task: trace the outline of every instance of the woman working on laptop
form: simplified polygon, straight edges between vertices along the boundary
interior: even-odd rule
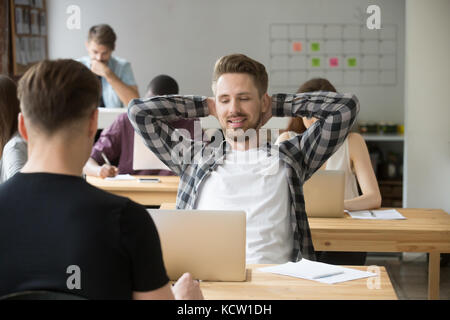
[[[337,151],[328,160],[321,169],[326,170],[340,170],[345,172],[345,181],[344,206],[345,210],[354,211],[373,209],[381,207],[381,196],[377,180],[371,163],[370,158],[366,144],[362,136],[356,133],[350,133],[347,139]],[[366,253],[334,252],[316,252],[318,260],[325,262],[336,264],[357,265],[363,265],[365,262]],[[286,131],[278,138],[277,143],[287,140],[298,134],[301,134],[312,126],[317,120],[313,118],[292,118]],[[335,88],[328,80],[319,78],[308,81],[301,86],[298,93],[314,92],[319,91],[337,92]],[[358,187],[358,183],[363,194],[359,194]]]
[[[366,144],[362,136],[356,133],[350,133],[343,145],[329,159],[322,168],[326,170],[341,170],[345,172],[345,197],[344,206],[345,210],[353,211],[375,209],[381,207],[381,196],[377,180],[371,163],[370,158]],[[277,144],[288,139],[297,134],[301,134],[309,128],[315,123],[316,119],[300,118],[292,118],[286,131],[278,139]],[[302,85],[298,93],[321,91],[337,92],[335,88],[328,80],[319,78],[310,80]],[[359,195],[358,188],[358,183],[363,194]]]

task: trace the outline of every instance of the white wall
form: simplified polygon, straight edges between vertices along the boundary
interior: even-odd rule
[[[85,55],[84,43],[90,26],[100,23],[110,23],[118,34],[117,55],[127,59],[132,63],[141,94],[150,79],[158,74],[165,73],[175,77],[179,83],[183,94],[211,95],[210,85],[213,66],[217,58],[226,54],[240,52],[247,54],[268,66],[270,60],[269,53],[269,27],[271,23],[363,23],[367,18],[366,9],[369,4],[379,4],[382,12],[382,23],[394,23],[398,25],[398,81],[396,86],[374,87],[337,87],[341,91],[356,93],[361,101],[362,109],[359,117],[360,121],[376,121],[404,123],[404,0],[259,0],[61,0],[47,0],[49,20],[49,58],[74,58]],[[81,30],[70,30],[65,26],[69,15],[65,13],[69,5],[78,5],[81,9]]]
[[[406,206],[412,208],[441,208],[450,214],[450,101],[449,97],[450,83],[450,1],[446,0],[406,0],[406,7],[406,154]]]

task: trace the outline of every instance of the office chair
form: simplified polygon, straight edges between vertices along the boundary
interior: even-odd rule
[[[71,294],[52,291],[27,291],[15,293],[0,297],[0,301],[28,300],[88,300],[84,298],[76,295]]]

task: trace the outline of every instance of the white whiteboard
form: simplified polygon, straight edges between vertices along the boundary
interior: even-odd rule
[[[225,1],[211,0],[47,0],[49,20],[49,58],[75,58],[86,55],[84,44],[90,26],[100,23],[109,23],[115,30],[118,36],[116,55],[126,59],[131,62],[141,94],[143,95],[148,82],[157,74],[169,74],[178,81],[182,94],[195,94],[211,96],[211,80],[214,63],[221,56],[232,53],[244,53],[265,64],[270,72],[273,61],[271,57],[271,26],[278,24],[326,25],[361,24],[367,19],[366,8],[371,4],[380,5],[383,25],[395,26],[397,39],[395,46],[395,84],[392,80],[393,75],[386,73],[382,76],[392,84],[382,85],[378,84],[381,75],[367,74],[366,85],[342,83],[336,86],[339,91],[356,93],[361,103],[360,121],[394,122],[404,123],[404,61],[405,5],[404,1],[328,0],[229,0]],[[66,26],[68,15],[66,11],[69,5],[78,5],[81,10],[81,30],[69,30]],[[292,79],[288,86],[276,87],[272,81],[269,90],[270,95],[282,91],[294,93],[301,84],[302,77],[298,77],[298,86]],[[376,62],[391,67],[393,59],[380,59]],[[286,121],[276,121],[273,127],[284,126]],[[276,81],[276,75],[269,74],[270,80]],[[372,50],[370,42],[364,50]],[[366,64],[370,65],[374,60],[367,59]],[[215,126],[207,121],[205,127]]]

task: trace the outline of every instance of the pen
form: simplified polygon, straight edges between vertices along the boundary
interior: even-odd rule
[[[335,271],[337,272],[333,272],[325,274],[323,274],[312,278],[315,279],[320,279],[329,277],[342,274],[345,272],[343,271]]]
[[[106,163],[106,164],[111,166],[111,164],[109,160],[104,153],[105,152],[101,152],[101,154],[103,158]]]
[[[160,179],[148,178],[140,178],[139,181],[140,182],[156,183],[160,183],[161,181]]]

